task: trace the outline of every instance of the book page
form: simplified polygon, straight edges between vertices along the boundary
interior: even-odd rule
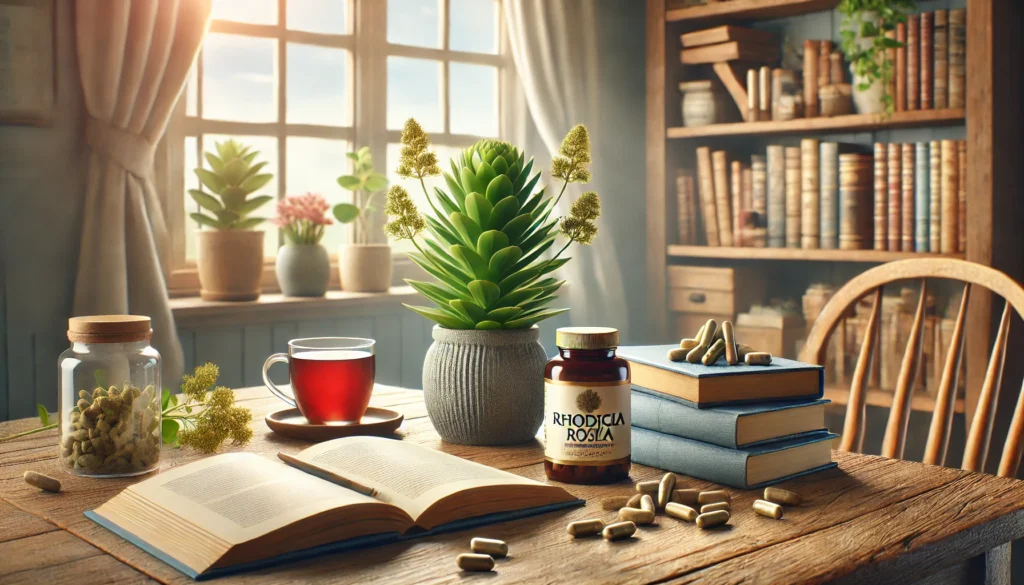
[[[128,488],[136,494],[220,538],[232,544],[242,543],[304,518],[329,510],[349,505],[365,503],[377,504],[375,500],[272,460],[254,454],[232,453],[212,457],[168,471]]]
[[[432,504],[444,497],[469,488],[492,486],[525,485],[540,486],[544,484],[415,444],[376,437],[350,437],[325,442],[305,450],[296,456],[302,460],[378,491],[377,499],[400,507],[415,519]]]

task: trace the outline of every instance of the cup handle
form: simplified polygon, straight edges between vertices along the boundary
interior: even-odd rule
[[[276,396],[293,407],[297,407],[294,397],[286,394],[271,381],[268,374],[271,366],[276,363],[288,363],[288,355],[284,353],[277,353],[270,356],[266,361],[263,367],[263,379],[266,387]]]

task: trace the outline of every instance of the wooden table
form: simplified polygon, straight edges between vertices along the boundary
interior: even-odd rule
[[[569,486],[571,492],[588,500],[588,506],[473,530],[314,559],[218,580],[225,583],[386,583],[455,582],[600,583],[604,582],[801,583],[842,582],[909,583],[1009,583],[1009,542],[1024,536],[1024,482],[909,462],[835,452],[840,468],[786,483],[809,500],[802,507],[790,507],[780,522],[755,515],[750,508],[758,493],[733,490],[734,517],[729,528],[707,531],[662,515],[632,541],[611,543],[598,539],[572,540],[564,530],[569,521],[593,517],[612,519],[613,513],[600,510],[599,498],[632,492],[632,486]],[[0,583],[131,583],[142,582],[187,583],[191,580],[82,516],[82,512],[105,502],[133,480],[90,480],[64,474],[56,463],[56,431],[51,431],[0,444]],[[404,411],[407,419],[398,433],[405,439],[543,481],[542,448],[539,442],[508,448],[476,448],[442,443],[428,421],[420,392],[379,386],[372,404]],[[283,405],[262,388],[239,390],[240,402],[253,410],[256,436],[244,449],[271,457],[278,451],[296,452],[309,445],[272,434],[261,418]],[[510,543],[511,557],[498,563],[495,574],[461,574],[454,564],[455,555],[466,551],[473,534],[501,538]],[[59,477],[65,485],[62,494],[46,494],[24,483],[21,474],[29,468]],[[194,452],[164,449],[163,468],[198,459]],[[39,421],[23,420],[0,424],[0,437],[33,427]],[[633,480],[648,480],[661,475],[656,469],[633,466]],[[686,487],[705,488],[709,483],[683,478]]]

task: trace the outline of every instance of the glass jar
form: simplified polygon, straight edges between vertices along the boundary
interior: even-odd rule
[[[618,343],[618,330],[611,328],[589,327],[569,327],[558,329],[555,335],[560,354],[548,362],[545,371],[545,470],[548,479],[574,484],[605,484],[627,479],[630,468],[630,372],[628,363],[614,354]]]
[[[160,354],[148,344],[152,334],[149,316],[109,315],[70,318],[67,336],[73,345],[59,357],[58,372],[59,384],[60,460],[70,474],[97,477],[112,477],[136,475],[155,470],[159,464],[161,440],[161,383]]]

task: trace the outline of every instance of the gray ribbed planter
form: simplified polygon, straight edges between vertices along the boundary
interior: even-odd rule
[[[454,330],[433,326],[433,342],[425,357],[423,371],[423,388],[427,411],[433,425],[444,441],[469,445],[510,445],[533,440],[542,423],[544,415],[544,369],[548,359],[539,341],[539,330],[535,325],[531,329],[499,331]]]
[[[282,246],[278,249],[276,261],[276,275],[283,294],[289,297],[319,297],[325,295],[330,277],[330,264],[326,249],[321,245],[306,245],[288,244]]]

